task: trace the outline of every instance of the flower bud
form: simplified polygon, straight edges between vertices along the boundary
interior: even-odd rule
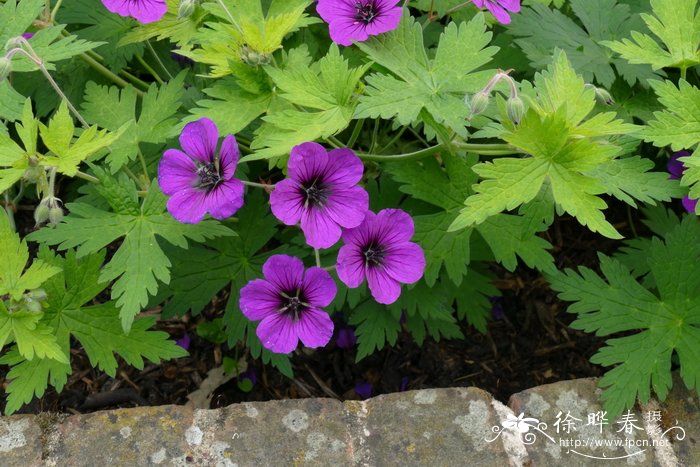
[[[178,8],[178,13],[177,20],[190,17],[194,13],[197,2],[196,0],[180,0]]]
[[[490,98],[488,94],[481,90],[472,96],[469,102],[470,111],[471,113],[470,118],[474,116],[478,115],[484,112],[488,105]]]
[[[64,216],[63,210],[60,206],[56,206],[49,209],[48,217],[49,223],[53,225],[57,225],[62,221]]]
[[[268,65],[271,61],[271,57],[269,54],[258,52],[254,50],[248,46],[244,44],[240,49],[241,56],[241,60],[246,64],[250,66],[255,67],[261,65]]]
[[[511,121],[517,125],[522,119],[525,111],[525,107],[523,102],[521,98],[517,96],[508,98],[506,104],[506,108],[507,114]]]
[[[7,52],[13,49],[20,48],[22,45],[23,40],[27,40],[21,36],[17,36],[9,39],[5,44],[4,50]]]
[[[12,64],[10,59],[6,57],[2,56],[4,57],[0,57],[0,82],[1,82],[8,78],[8,77],[12,70]]]
[[[37,207],[34,212],[34,219],[37,226],[45,222],[49,219],[49,207],[43,201]]]
[[[24,299],[24,308],[29,311],[33,313],[40,313],[42,310],[42,303],[29,297],[25,296]]]
[[[34,289],[27,293],[26,295],[31,298],[38,301],[45,301],[48,297],[48,296],[45,290],[41,288],[37,288],[39,289]]]
[[[614,100],[611,95],[608,91],[604,89],[599,87],[595,87],[595,96],[597,101],[602,104],[610,106],[614,104]]]

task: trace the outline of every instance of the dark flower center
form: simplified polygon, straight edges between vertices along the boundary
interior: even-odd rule
[[[305,198],[305,207],[323,207],[327,200],[330,193],[330,189],[317,179],[315,179],[309,184],[302,184],[302,193]]]
[[[368,24],[373,21],[373,19],[379,15],[379,11],[373,0],[365,2],[361,1],[357,1],[355,4],[356,13],[355,18],[358,21]]]
[[[205,188],[210,191],[220,184],[223,180],[219,172],[219,171],[214,163],[207,163],[199,166],[197,170],[197,174],[199,178],[199,182],[198,187]]]
[[[362,249],[365,260],[365,266],[378,266],[382,265],[385,254],[385,250],[383,246],[380,245],[376,242],[372,242]]]
[[[283,314],[291,316],[295,320],[297,320],[303,311],[309,306],[300,295],[300,289],[293,292],[281,292],[281,306],[279,310]]]

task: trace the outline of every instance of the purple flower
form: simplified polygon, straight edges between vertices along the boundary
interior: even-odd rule
[[[176,344],[186,350],[188,350],[191,343],[191,339],[188,333],[185,333],[184,336],[179,339],[176,340]]]
[[[361,42],[367,40],[369,36],[377,35],[394,29],[398,27],[402,14],[402,9],[398,4],[400,0],[319,0],[316,9],[323,20],[329,24],[329,31],[331,39],[336,43],[345,46],[351,46],[353,41]]]
[[[103,5],[112,13],[116,13],[123,17],[130,16],[134,18],[138,21],[144,24],[151,23],[160,20],[165,14],[168,8],[165,0],[102,0]]]
[[[343,327],[338,330],[336,340],[336,344],[338,348],[345,349],[350,349],[354,347],[356,343],[356,336],[352,327]]]
[[[680,179],[686,169],[682,161],[677,160],[680,158],[690,156],[689,151],[678,151],[671,156],[667,164],[667,169],[670,174],[669,179],[674,180]],[[687,195],[683,197],[681,202],[685,210],[689,213],[694,213],[699,199],[692,199]]]
[[[336,284],[327,271],[317,267],[312,267],[306,270],[300,259],[285,255],[272,255],[263,266],[264,279],[257,279],[249,282],[240,292],[240,307],[244,315],[251,320],[261,320],[257,328],[257,334],[264,347],[275,353],[288,353],[296,349],[299,339],[306,346],[312,348],[325,346],[333,335],[333,323],[328,314],[321,309],[331,303],[337,292]]]
[[[34,35],[34,33],[32,32],[26,32],[21,35],[24,39],[28,40],[32,38]]]
[[[362,399],[366,399],[370,398],[373,392],[373,385],[368,382],[360,382],[355,385],[354,390]]]
[[[308,244],[315,248],[329,248],[341,238],[341,228],[355,228],[361,223],[368,208],[369,196],[363,188],[356,186],[362,177],[364,169],[362,162],[350,149],[345,148],[332,150],[328,153],[320,144],[309,142],[293,147],[288,164],[288,178],[276,184],[270,196],[271,210],[278,219],[287,225],[294,225],[300,222]]]
[[[233,215],[243,204],[244,184],[233,177],[239,156],[239,151],[234,135],[225,136],[220,149],[220,157],[216,154],[218,135],[218,129],[212,121],[205,117],[197,121],[189,123],[183,128],[179,140],[184,152],[176,149],[166,150],[159,164],[158,171],[158,181],[163,192],[170,197],[167,204],[168,211],[179,221],[185,223],[198,223],[208,211],[214,218],[225,219]]]
[[[667,169],[670,174],[669,179],[674,180],[680,179],[685,171],[685,167],[682,161],[677,160],[682,157],[690,156],[690,153],[687,151],[679,151],[672,154],[667,164]]]
[[[520,0],[472,0],[475,5],[480,8],[486,7],[501,24],[509,24],[511,20],[508,12],[518,13],[521,9]]]
[[[337,272],[340,279],[349,287],[354,288],[359,286],[366,277],[372,295],[379,303],[390,304],[396,301],[400,294],[400,283],[415,283],[422,277],[425,266],[425,259],[423,251],[420,246],[410,241],[414,231],[414,225],[411,217],[404,211],[397,209],[385,209],[376,214],[368,210],[362,224],[356,228],[344,231],[343,238],[345,244],[339,251],[337,261]]]
[[[254,386],[257,382],[257,377],[255,372],[253,369],[249,369],[244,372],[240,373],[237,377],[237,381],[241,382],[245,380],[249,380],[251,384],[251,386]]]

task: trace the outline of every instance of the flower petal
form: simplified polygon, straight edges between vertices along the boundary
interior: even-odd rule
[[[361,160],[357,157],[353,151],[347,148],[332,149],[328,154],[328,158],[323,179],[323,183],[338,185],[347,187],[356,185],[362,178],[364,170],[364,165]]]
[[[328,344],[333,334],[334,325],[328,314],[322,310],[312,307],[303,311],[299,319],[295,324],[295,333],[302,342],[305,347],[314,348],[322,347]]]
[[[362,42],[368,39],[369,35],[366,30],[366,24],[350,19],[340,18],[342,19],[335,19],[329,23],[329,33],[332,41],[340,45],[347,46],[351,46],[353,41]]]
[[[339,225],[333,221],[331,217],[320,208],[311,207],[302,211],[301,222],[301,228],[304,233],[307,244],[315,248],[328,248],[335,244],[341,237],[342,231]]]
[[[265,318],[259,323],[256,333],[263,346],[274,353],[290,353],[298,346],[298,337],[295,331],[295,324],[290,317],[280,313],[278,314],[269,316]]]
[[[270,282],[281,292],[289,293],[290,292],[295,292],[297,288],[301,287],[304,273],[304,266],[302,261],[298,258],[286,255],[273,255],[267,260],[263,266],[263,273],[266,279]]]
[[[366,26],[366,33],[371,36],[376,35],[396,29],[400,22],[402,15],[402,8],[395,6],[396,1],[393,6],[389,8],[384,8],[379,15],[378,15],[370,22]],[[383,3],[392,3],[390,2],[384,1]]]
[[[251,281],[240,290],[240,297],[239,304],[241,311],[246,318],[253,321],[261,320],[270,315],[278,314],[281,307],[281,302],[279,292],[270,282],[262,279],[257,279]]]
[[[215,218],[221,220],[229,218],[239,210],[244,205],[244,187],[243,183],[236,179],[232,179],[222,183],[214,189],[208,193],[205,202],[208,212]]]
[[[290,178],[302,183],[312,181],[323,174],[328,161],[328,155],[325,149],[320,144],[313,142],[307,142],[293,147],[291,151],[288,163],[288,174]]]
[[[499,4],[490,0],[485,3],[487,8],[501,24],[509,24],[511,21],[510,17],[507,11]]]
[[[232,135],[227,135],[223,141],[220,150],[220,155],[221,175],[224,180],[228,180],[233,178],[240,155],[239,149],[235,137]]]
[[[333,20],[339,17],[354,17],[356,10],[354,6],[354,0],[318,0],[316,10],[319,15],[325,22],[329,23]]]
[[[370,235],[373,232],[371,228],[376,222],[376,214],[368,210],[365,213],[363,221],[356,228],[349,228],[344,230],[342,236],[344,243],[359,246],[363,246],[369,239]]]
[[[349,188],[333,188],[332,193],[328,198],[326,205],[322,208],[324,213],[340,226],[346,228],[353,228],[359,226],[363,221],[369,206],[369,195],[363,188],[356,186]]]
[[[138,0],[132,3],[130,10],[130,15],[143,24],[151,23],[159,20],[164,16],[167,11],[167,5],[164,0]]]
[[[695,213],[698,201],[698,199],[692,199],[687,195],[683,197],[682,202],[683,207],[685,208],[688,213]]]
[[[414,234],[414,224],[410,215],[404,211],[399,209],[384,209],[377,214],[370,226],[372,232],[378,236],[378,240],[383,244],[389,246],[396,243],[408,242]]]
[[[181,146],[188,155],[204,163],[213,163],[218,140],[218,130],[214,122],[207,118],[202,118],[198,120],[187,124],[183,129],[179,138]]]
[[[400,284],[379,267],[371,267],[367,269],[367,273],[368,284],[372,295],[378,303],[385,304],[392,304],[399,298],[401,291]]]
[[[415,243],[407,242],[392,247],[387,251],[383,261],[383,267],[387,274],[397,281],[401,283],[411,284],[417,282],[423,275],[426,263],[424,253],[421,247]]]
[[[347,244],[340,248],[337,259],[336,271],[340,280],[347,286],[351,288],[359,287],[365,279],[365,273],[364,258],[358,246],[353,244]]]
[[[511,12],[516,13],[520,11],[521,7],[520,2],[521,4],[521,0],[496,0],[502,7]]]
[[[167,195],[172,195],[181,190],[191,188],[198,183],[197,167],[194,162],[184,153],[176,149],[170,149],[165,151],[159,163],[158,170],[158,183],[163,193]]]
[[[275,217],[287,225],[296,225],[300,221],[303,210],[304,202],[304,197],[300,190],[299,183],[295,180],[289,178],[277,183],[270,196],[271,209]]]
[[[194,188],[180,191],[171,196],[167,203],[167,208],[171,215],[180,222],[185,223],[192,224],[200,222],[207,212],[206,197],[206,193],[197,189]]]
[[[304,300],[316,307],[324,307],[329,305],[335,297],[337,292],[337,287],[335,282],[329,273],[323,269],[316,267],[311,267],[305,273],[302,287]]]

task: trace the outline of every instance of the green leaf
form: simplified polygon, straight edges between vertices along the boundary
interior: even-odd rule
[[[106,130],[98,131],[96,126],[92,126],[81,133],[77,140],[72,141],[75,128],[67,107],[66,103],[62,102],[59,108],[47,126],[39,122],[39,128],[42,140],[46,146],[54,155],[46,155],[43,159],[48,165],[56,166],[59,172],[72,177],[78,172],[80,163],[92,155],[106,148],[119,138],[128,127],[124,126],[109,134]]]
[[[146,24],[139,24],[118,41],[117,46],[123,46],[136,43],[140,43],[155,38],[158,40],[169,39],[180,47],[184,47],[196,33],[206,14],[204,10],[197,7],[192,15],[184,18],[179,18],[178,15],[179,0],[166,0],[168,10],[163,18],[157,21]]]
[[[105,41],[105,43],[94,50],[103,57],[105,63],[112,71],[119,72],[135,55],[142,54],[144,49],[144,44],[140,42],[121,46],[117,44],[133,27],[139,24],[135,19],[114,14],[105,8],[95,7],[93,0],[73,0],[62,5],[58,12],[58,19],[61,23],[87,25],[86,27],[76,30],[75,34],[84,39],[91,41]]]
[[[18,120],[21,118],[23,105],[25,98],[10,86],[9,80],[0,81],[0,118],[10,121]]]
[[[44,0],[22,0],[18,2],[17,0],[6,0],[0,7],[0,44],[4,45],[11,39],[22,35],[32,24],[34,20],[38,17],[45,5]]]
[[[632,64],[650,64],[654,70],[670,67],[685,69],[700,64],[700,51],[696,48],[700,38],[700,12],[696,12],[697,6],[697,0],[651,0],[651,5],[654,15],[643,13],[641,17],[648,28],[662,43],[665,47],[661,46],[654,37],[635,31],[631,32],[631,39],[623,39],[619,41],[602,41],[601,44],[606,46],[618,53]]]
[[[106,158],[112,173],[116,173],[122,166],[137,157],[140,143],[163,143],[174,134],[177,121],[175,115],[180,106],[184,91],[184,79],[187,73],[183,71],[176,77],[160,87],[153,83],[143,97],[137,118],[137,101],[136,90],[131,86],[124,88],[100,86],[92,82],[87,83],[83,106],[84,117],[102,127],[114,131],[126,128],[112,145],[110,154]]]
[[[638,15],[632,15],[630,6],[614,0],[571,0],[572,13],[584,24],[580,26],[573,19],[557,9],[550,9],[543,5],[535,4],[523,9],[520,14],[514,16],[512,24],[508,27],[508,33],[519,38],[514,41],[527,56],[533,68],[538,69],[547,65],[551,59],[552,44],[565,51],[574,68],[580,73],[587,82],[597,81],[601,85],[607,88],[611,87],[617,75],[622,76],[631,87],[637,82],[645,84],[647,80],[656,76],[648,65],[630,65],[626,60],[619,58],[611,60],[609,51],[599,44],[603,41],[619,40],[627,36],[633,28],[639,26]]]
[[[564,53],[559,51],[547,71],[535,75],[535,88],[529,89],[524,85],[524,92],[530,103],[530,108],[518,126],[504,122],[508,130],[501,136],[504,140],[528,155],[520,158],[505,157],[475,165],[473,169],[483,180],[473,188],[476,194],[467,198],[463,209],[450,227],[451,231],[483,223],[488,218],[502,212],[512,210],[533,201],[549,200],[538,208],[535,225],[551,216],[540,208],[550,209],[553,203],[559,212],[567,212],[594,231],[611,238],[620,238],[619,234],[601,212],[608,206],[598,195],[606,192],[636,196],[643,200],[666,196],[657,189],[652,197],[651,191],[637,189],[634,184],[653,180],[659,185],[660,175],[644,173],[650,168],[647,163],[620,162],[614,159],[623,152],[610,136],[632,132],[637,128],[614,119],[615,115],[609,112],[598,114],[586,119],[595,106],[593,93],[571,67]],[[612,176],[624,168],[631,180]],[[548,194],[544,197],[540,194],[544,191]]]
[[[356,357],[356,363],[377,350],[381,350],[387,342],[391,345],[395,345],[400,327],[399,321],[401,312],[399,308],[395,307],[390,310],[372,300],[368,300],[354,309],[349,319],[349,324],[356,326],[355,332],[357,336],[358,346]]]
[[[235,235],[232,231],[213,220],[205,220],[197,224],[181,224],[165,211],[166,198],[154,180],[137,214],[122,214],[104,211],[82,203],[69,203],[67,206],[71,213],[54,229],[42,229],[30,235],[29,239],[51,245],[57,245],[60,250],[78,247],[77,253],[79,257],[94,253],[114,241],[123,237],[123,241],[110,260],[102,269],[100,275],[100,281],[116,280],[112,286],[111,295],[119,308],[123,329],[128,331],[135,316],[147,304],[149,295],[156,295],[160,282],[167,284],[170,280],[170,261],[163,251],[156,237],[181,248],[187,247],[187,239],[199,242],[215,237]],[[98,178],[107,178],[103,172],[97,171]],[[119,201],[112,200],[113,206]]]
[[[463,136],[467,135],[464,122],[470,111],[463,101],[465,94],[474,92],[485,84],[489,72],[473,73],[489,61],[499,48],[487,46],[491,38],[491,33],[487,32],[483,15],[479,14],[471,22],[459,24],[450,23],[441,35],[433,61],[428,58],[423,42],[422,27],[410,16],[405,14],[397,29],[356,44],[372,60],[391,71],[395,76],[376,73],[367,77],[368,86],[361,98],[354,118],[395,118],[401,125],[416,123],[421,112],[424,108],[438,124],[442,124]]]
[[[700,89],[681,79],[677,87],[672,81],[649,81],[658,97],[659,102],[666,108],[662,111],[654,112],[654,120],[650,121],[641,133],[645,140],[659,147],[670,146],[675,151],[695,146],[700,140],[700,93]]]
[[[272,93],[268,90],[262,93],[251,93],[243,89],[231,78],[218,79],[212,87],[202,90],[210,99],[201,100],[197,102],[198,107],[190,110],[194,117],[199,118],[206,117],[215,122],[222,134],[236,134],[242,130],[258,117],[267,111],[272,99]],[[235,106],[236,112],[231,112],[232,106]]]
[[[643,403],[648,403],[651,387],[660,400],[665,400],[671,385],[671,361],[674,351],[678,356],[681,367],[681,375],[688,389],[697,388],[700,381],[700,372],[697,362],[700,355],[700,265],[700,244],[696,241],[700,234],[700,221],[694,216],[685,216],[681,224],[667,232],[663,241],[655,237],[648,243],[647,258],[650,273],[653,277],[657,295],[636,282],[628,269],[616,260],[599,254],[602,277],[582,266],[577,273],[571,270],[548,276],[549,281],[562,300],[574,301],[567,311],[579,314],[572,327],[605,336],[621,332],[629,332],[627,336],[608,340],[606,345],[592,358],[591,362],[614,367],[601,379],[600,384],[604,389],[603,398],[606,410],[615,415],[633,406],[637,398]]]
[[[305,47],[290,51],[285,69],[267,67],[266,70],[276,85],[278,96],[288,102],[286,106],[278,110],[271,108],[267,115],[263,117],[264,123],[257,131],[251,148],[257,150],[254,154],[246,156],[242,160],[266,159],[288,154],[292,147],[300,143],[334,135],[347,127],[352,118],[355,106],[353,96],[355,89],[367,67],[350,68],[346,59],[341,56],[338,47],[333,43],[326,56],[309,66],[310,58]]]
[[[84,306],[106,287],[108,283],[99,281],[100,269],[104,260],[104,252],[90,255],[79,260],[71,249],[64,259],[54,255],[45,248],[39,255],[63,272],[47,282],[48,304],[42,322],[54,335],[63,352],[69,353],[71,335],[80,342],[88,356],[91,365],[114,377],[118,366],[115,354],[121,355],[125,362],[140,369],[144,368],[144,358],[157,364],[163,359],[180,357],[187,355],[186,351],[171,341],[166,333],[148,330],[156,323],[154,318],[136,319],[128,335],[123,332],[118,310],[112,302],[91,306]],[[13,350],[0,359],[2,363],[11,365],[11,382],[7,390],[8,400],[6,412],[11,413],[34,396],[41,397],[49,383],[61,390],[71,372],[68,360],[60,364],[47,360],[24,360]]]
[[[103,44],[103,42],[90,42],[80,39],[73,35],[62,36],[65,25],[58,25],[42,29],[36,32],[29,42],[37,57],[40,59],[47,70],[55,70],[54,62],[65,60],[93,49]],[[35,71],[39,69],[35,63],[27,58],[24,54],[20,53],[13,56],[12,72],[28,72]]]

